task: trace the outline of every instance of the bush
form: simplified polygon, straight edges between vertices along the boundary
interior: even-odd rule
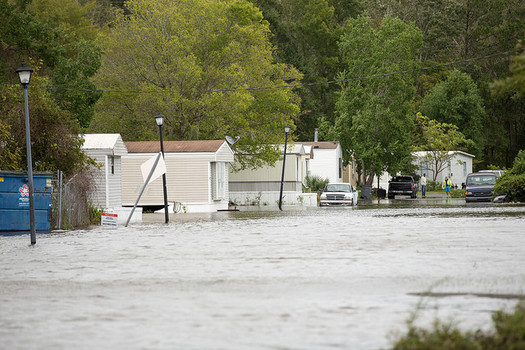
[[[100,225],[101,223],[101,218],[102,210],[100,210],[96,207],[91,204],[90,203],[89,212],[89,220],[90,224],[95,225]]]
[[[427,183],[427,191],[435,191],[442,190],[442,187],[440,182],[436,182],[431,180],[428,180]]]
[[[465,190],[461,189],[454,189],[450,191],[451,198],[465,198]]]
[[[512,168],[507,172],[497,179],[497,182],[494,188],[494,196],[506,195],[509,200],[514,201],[525,202],[525,150],[521,150],[516,157]]]
[[[410,325],[407,335],[398,340],[394,345],[393,349],[397,350],[412,349],[410,350],[453,349],[469,350],[474,349],[501,350],[514,349],[525,349],[525,303],[518,303],[513,313],[506,313],[502,311],[495,312],[492,317],[494,329],[485,333],[479,329],[474,332],[462,332],[450,324],[446,324],[436,321],[431,330],[427,330]]]
[[[306,187],[308,187],[313,192],[321,192],[324,188],[329,182],[329,180],[316,175],[308,175],[305,177]]]
[[[506,195],[508,199],[512,201],[525,202],[525,174],[519,175],[510,175],[505,174],[498,180],[494,188],[494,196]]]

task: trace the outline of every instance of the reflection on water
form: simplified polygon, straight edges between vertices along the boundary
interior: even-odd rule
[[[393,333],[406,331],[404,322],[418,306],[419,324],[429,325],[435,317],[457,321],[461,327],[488,327],[492,311],[502,308],[511,309],[525,290],[525,207],[431,203],[416,205],[397,200],[380,204],[362,202],[358,208],[286,208],[282,212],[273,207],[243,208],[238,212],[172,215],[170,225],[163,224],[163,215],[145,215],[145,223],[111,229],[95,228],[38,235],[36,246],[30,247],[28,236],[0,236],[0,340],[6,349],[69,349],[73,348],[154,349],[367,349],[388,348]]]

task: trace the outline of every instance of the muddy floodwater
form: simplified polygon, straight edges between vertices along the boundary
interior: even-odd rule
[[[144,215],[145,223],[110,229],[99,227],[37,235],[37,244],[31,247],[28,235],[0,236],[0,348],[5,349],[381,349],[390,349],[395,338],[407,331],[406,321],[413,315],[417,325],[430,326],[435,318],[456,323],[461,329],[490,328],[492,312],[501,309],[512,310],[525,291],[525,207],[509,205],[469,205],[456,200],[444,204],[418,205],[417,201],[380,205],[363,203],[355,208],[273,208],[242,208],[237,212],[219,212],[211,214],[174,214],[169,225],[163,224],[163,214]]]

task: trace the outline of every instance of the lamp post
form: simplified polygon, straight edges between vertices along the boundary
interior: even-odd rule
[[[291,128],[290,125],[287,124],[284,129],[285,129],[285,136],[284,153],[282,170],[282,174],[280,188],[279,207],[279,208],[282,212],[282,202],[283,186],[285,170],[286,153],[287,149],[287,138]]]
[[[162,175],[163,187],[164,205],[165,219],[165,223],[168,223],[169,221],[168,203],[167,198],[166,172]],[[164,153],[163,143],[162,128],[165,116],[161,114],[154,116],[157,125],[159,126],[160,142],[161,151],[163,159],[165,160]]]
[[[29,204],[30,224],[30,231],[31,245],[36,244],[36,231],[34,199],[33,186],[32,158],[31,153],[31,146],[30,129],[28,99],[28,87],[31,78],[31,74],[33,70],[22,63],[22,66],[16,70],[20,81],[24,89],[25,124],[26,134],[27,163],[28,169]]]

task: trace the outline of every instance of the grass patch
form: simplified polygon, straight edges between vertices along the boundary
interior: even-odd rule
[[[518,350],[525,349],[525,302],[522,301],[518,303],[513,312],[507,313],[500,310],[496,312],[492,315],[493,329],[489,331],[476,330],[472,331],[462,331],[453,325],[436,320],[430,330],[413,326],[413,320],[409,321],[409,328],[407,334],[396,341],[393,347],[394,350],[431,350],[435,349],[468,350],[502,350],[513,349]]]

